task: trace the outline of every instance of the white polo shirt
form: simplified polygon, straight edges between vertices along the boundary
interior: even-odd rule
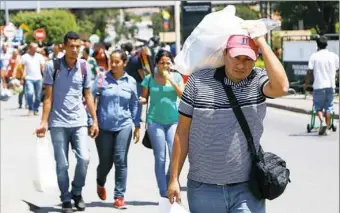
[[[22,56],[21,62],[25,67],[25,75],[26,79],[31,80],[40,80],[42,79],[41,70],[41,65],[45,64],[45,61],[42,55],[38,53],[35,53],[34,56],[31,56],[31,55],[27,53]]]
[[[339,68],[339,56],[332,52],[326,49],[324,49],[319,51],[312,54],[309,60],[308,68],[313,71],[314,78],[313,89],[334,88],[336,87],[335,82],[336,72]]]

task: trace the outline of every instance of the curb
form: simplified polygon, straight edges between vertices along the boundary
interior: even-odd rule
[[[287,106],[279,104],[271,103],[268,102],[266,103],[268,107],[269,107],[285,110],[298,113],[306,114],[310,115],[312,112],[312,110],[307,110],[296,107],[291,106]],[[335,119],[339,119],[339,114],[335,114]]]

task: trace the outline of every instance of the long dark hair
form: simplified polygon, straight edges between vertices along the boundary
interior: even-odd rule
[[[171,53],[172,52],[170,52],[166,50],[163,49],[159,50],[155,57],[155,61],[157,65],[158,63],[162,57],[166,57],[170,58],[171,61],[174,65],[174,59]]]

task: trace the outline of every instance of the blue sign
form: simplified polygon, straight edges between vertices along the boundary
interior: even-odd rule
[[[24,30],[22,29],[17,29],[16,32],[15,36],[13,40],[15,42],[20,42],[24,41]]]

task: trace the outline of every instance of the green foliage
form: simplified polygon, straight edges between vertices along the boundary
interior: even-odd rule
[[[82,38],[80,39],[88,39],[91,35],[93,31],[94,27],[94,23],[93,23],[88,20],[77,20],[77,24],[79,27],[79,32]]]
[[[339,26],[340,28],[339,23],[340,22],[336,23],[335,28],[335,32],[338,33],[339,33]]]
[[[24,23],[31,28],[31,32],[26,38],[26,42],[30,42],[34,40],[33,35],[33,31],[39,28],[44,28],[48,37],[42,42],[47,44],[58,43],[62,43],[64,35],[69,31],[78,31],[78,27],[75,18],[73,14],[67,11],[63,10],[43,10],[39,13],[33,12],[20,12],[15,15],[11,17],[11,22],[18,27],[23,23]]]
[[[5,11],[4,10],[0,10],[0,26],[2,26],[6,24],[5,15]]]
[[[335,1],[285,1],[281,1],[276,4],[274,9],[278,11],[282,18],[282,26],[281,26],[283,30],[290,30],[297,29],[298,24],[299,20],[303,20],[304,25],[304,29],[308,29],[315,28],[316,33],[320,34],[327,33],[335,33],[335,25],[338,20],[339,14],[339,2]]]
[[[108,21],[112,19],[116,19],[117,15],[119,14],[119,10],[117,9],[76,9],[78,10],[73,10],[71,11],[75,14],[79,27],[80,27],[80,31],[83,35],[87,35],[87,39],[90,35],[95,34],[97,34],[100,38],[102,41],[106,36],[106,32],[105,32],[107,25]]]
[[[160,34],[158,33],[163,31],[162,21],[162,17],[161,13],[152,13],[151,17],[153,32],[154,35],[158,35]]]
[[[245,20],[254,20],[259,19],[259,13],[245,5],[237,5],[236,8],[236,16],[237,16]]]
[[[278,31],[272,31],[272,48],[276,48],[280,49],[281,47],[281,37]]]
[[[265,64],[263,59],[259,57],[256,62],[255,65],[255,67],[264,68],[265,68]]]
[[[250,8],[246,5],[236,5],[236,16],[237,16],[245,20],[255,20],[259,18],[259,13],[254,10]],[[222,6],[220,6],[215,8],[215,11],[219,11],[224,9],[226,7]]]

